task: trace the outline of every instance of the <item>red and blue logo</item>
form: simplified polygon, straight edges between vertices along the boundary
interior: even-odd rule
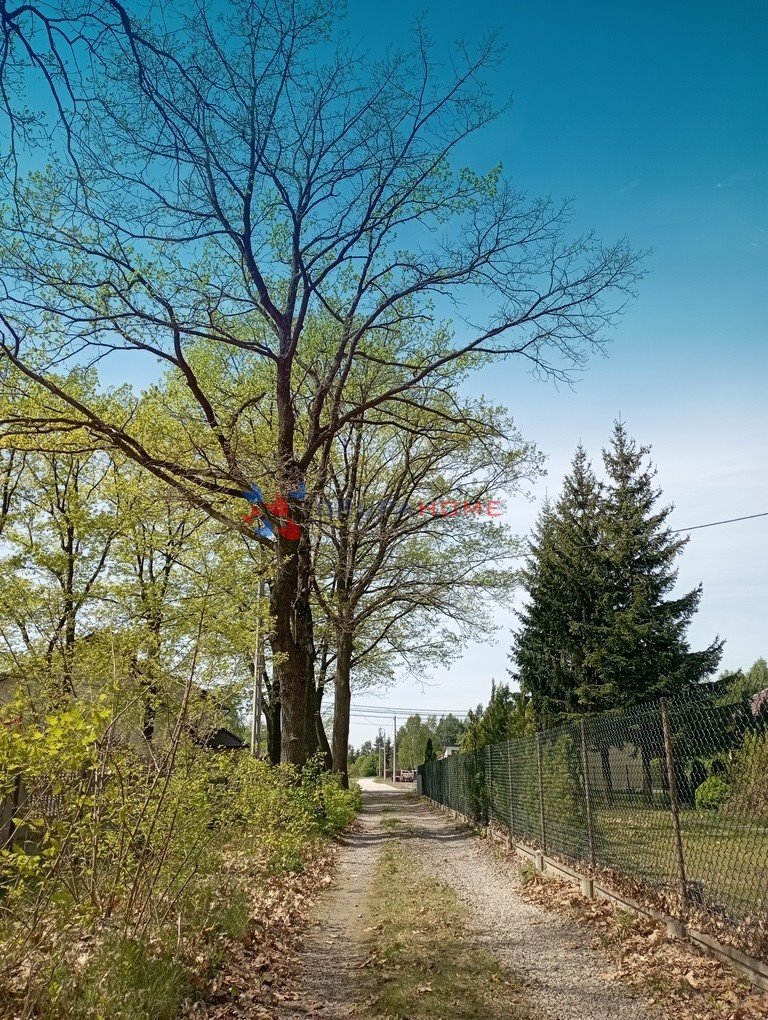
[[[263,537],[275,538],[275,528],[279,534],[288,541],[298,541],[301,535],[300,526],[292,520],[290,508],[285,498],[279,495],[269,502],[265,501],[260,487],[254,483],[250,489],[242,495],[251,505],[251,510],[242,518],[246,523],[256,525],[255,533]],[[302,481],[295,490],[289,491],[288,496],[293,499],[303,501],[306,497],[306,484]],[[275,520],[275,524],[267,517],[264,510]]]

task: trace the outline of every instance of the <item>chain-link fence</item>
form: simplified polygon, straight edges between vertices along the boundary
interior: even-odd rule
[[[606,868],[648,891],[672,913],[703,912],[725,924],[765,929],[768,918],[768,692],[735,704],[717,704],[702,696],[660,701],[624,711],[593,716],[540,733],[423,765],[420,770],[424,795],[480,823],[504,826],[514,838],[551,854],[577,861],[594,873]]]

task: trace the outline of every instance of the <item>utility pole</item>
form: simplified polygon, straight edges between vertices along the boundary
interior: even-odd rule
[[[263,550],[259,545],[258,562],[258,582],[257,615],[255,633],[255,644],[253,662],[254,675],[253,682],[252,708],[251,745],[251,754],[256,755],[260,753],[261,739],[262,709],[263,644],[261,633],[261,598],[265,591],[266,586],[262,576],[262,564]]]
[[[262,687],[260,620],[257,616],[255,645],[253,659],[253,671],[252,714],[251,737],[251,755],[259,754],[261,737]]]
[[[393,717],[393,747],[392,770],[392,775],[393,783],[396,782],[396,777],[397,773],[396,768],[397,746],[397,718],[395,714]]]

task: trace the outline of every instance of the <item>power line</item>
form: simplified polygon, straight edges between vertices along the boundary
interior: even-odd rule
[[[711,522],[686,528],[671,529],[671,533],[689,532],[693,530],[697,530],[725,524],[737,522],[764,517],[768,516],[768,512],[754,514],[735,518]]]
[[[465,712],[467,709],[458,709],[415,707],[403,707],[375,706],[360,704],[353,702],[352,705],[353,710],[363,711],[375,713],[381,712],[388,715],[407,713],[448,714],[452,712]]]
[[[390,719],[394,714],[406,716],[418,714],[422,716],[445,716],[449,715],[464,716],[468,714],[467,709],[431,709],[418,707],[414,708],[378,709],[352,704],[350,711],[351,715],[380,717]],[[334,702],[326,702],[323,706],[324,710],[330,711],[334,709]]]

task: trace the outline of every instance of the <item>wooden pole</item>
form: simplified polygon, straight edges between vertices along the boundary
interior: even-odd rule
[[[580,725],[582,768],[584,777],[585,797],[586,819],[588,835],[588,839],[590,863],[594,867],[596,862],[595,837],[591,800],[589,766],[587,750],[586,731],[584,719],[580,719]]]
[[[681,833],[679,813],[679,805],[675,774],[672,738],[667,697],[662,697],[661,702],[661,714],[666,764],[676,857],[677,861],[681,899],[683,907],[688,907],[688,892],[683,845]]]

